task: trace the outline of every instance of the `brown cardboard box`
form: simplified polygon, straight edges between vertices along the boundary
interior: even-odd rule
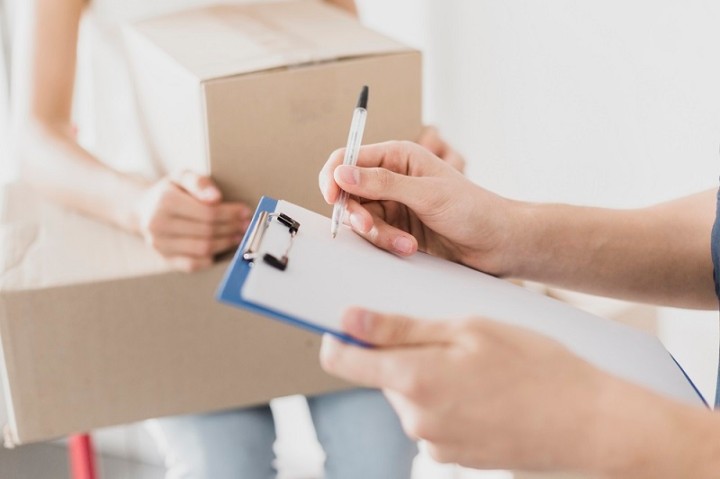
[[[397,139],[417,139],[421,128],[421,54],[362,26],[355,18],[323,2],[308,0],[240,5],[220,5],[139,22],[126,29],[126,43],[148,135],[162,170],[188,169],[212,175],[228,198],[254,204],[262,194],[285,199],[318,211],[329,211],[316,191],[317,174],[331,151],[345,145],[354,104],[363,84],[371,88],[365,143]]]
[[[215,303],[214,294],[227,263],[222,263],[207,271],[191,275],[171,272],[163,259],[144,245],[141,239],[35,198],[26,190],[16,185],[0,190],[0,372],[6,412],[5,444],[12,445],[38,441],[104,426],[135,421],[151,417],[215,410],[265,402],[274,397],[298,393],[307,394],[343,389],[348,386],[322,372],[318,363],[319,336],[252,314]]]
[[[137,238],[35,198],[20,187],[5,189],[0,197],[0,364],[7,412],[6,443],[11,445],[37,441],[85,430],[159,416],[206,411],[265,402],[273,397],[338,390],[349,386],[322,373],[317,360],[319,336],[216,303],[213,295],[227,264],[222,263],[207,271],[189,275],[174,272]],[[331,151],[345,143],[354,104],[363,83],[372,88],[365,142],[416,138],[421,128],[420,54],[366,29],[341,11],[312,0],[242,6],[220,6],[144,21],[126,29],[127,46],[145,124],[157,159],[167,171],[184,168],[211,174],[228,197],[254,204],[263,193],[319,210],[325,207],[317,189],[317,173]]]

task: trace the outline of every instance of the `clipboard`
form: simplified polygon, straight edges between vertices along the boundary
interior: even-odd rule
[[[260,259],[274,267],[284,271],[289,263],[289,255],[294,237],[299,231],[300,224],[288,216],[278,212],[275,217],[278,200],[263,196],[260,201],[245,235],[221,283],[216,297],[220,302],[285,322],[318,334],[328,333],[349,343],[364,347],[368,345],[336,329],[321,326],[312,322],[284,313],[273,308],[263,306],[244,299],[241,293],[243,286],[256,262]],[[283,254],[275,254],[268,252],[261,253],[258,249],[262,243],[263,236],[273,219],[287,228],[289,247]]]
[[[368,346],[341,332],[340,321],[343,311],[352,306],[434,320],[450,320],[479,316],[526,328],[555,339],[581,358],[609,373],[685,403],[707,407],[707,403],[684,371],[656,337],[623,324],[593,315],[556,300],[461,265],[418,252],[409,258],[401,258],[373,246],[343,225],[335,240],[330,237],[330,219],[291,203],[262,197],[249,228],[218,290],[217,300],[321,334],[327,333],[354,344]]]

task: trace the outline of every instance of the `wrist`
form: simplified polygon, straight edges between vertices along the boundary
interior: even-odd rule
[[[489,231],[492,237],[485,248],[481,247],[471,253],[470,261],[464,262],[482,271],[501,277],[522,278],[522,272],[527,263],[535,256],[532,251],[536,243],[534,236],[538,234],[537,229],[533,224],[537,222],[535,210],[536,205],[529,203],[498,197],[497,201],[490,205],[486,202],[476,208],[481,218],[476,231]],[[492,212],[492,220],[488,222],[485,213],[489,208]]]
[[[680,477],[715,478],[720,470],[720,431],[718,422],[712,413],[704,409],[685,405],[660,396],[615,378],[598,396],[595,406],[598,411],[591,440],[587,446],[592,453],[588,457],[587,471],[612,479],[637,478],[668,479]]]
[[[131,177],[126,176],[121,178],[116,193],[118,200],[112,213],[112,220],[116,225],[125,230],[135,234],[139,234],[141,229],[142,202],[152,184],[152,183],[143,178]]]

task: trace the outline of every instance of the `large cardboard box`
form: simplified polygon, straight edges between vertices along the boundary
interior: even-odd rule
[[[81,431],[153,417],[215,410],[259,403],[287,394],[314,394],[350,387],[322,372],[318,364],[319,336],[216,303],[213,295],[227,264],[221,263],[207,271],[190,275],[174,272],[141,239],[40,200],[21,187],[3,189],[0,199],[0,367],[7,414],[4,439],[10,445],[39,441]],[[145,21],[127,28],[126,40],[144,123],[157,158],[166,170],[187,169],[211,174],[228,198],[253,203],[265,193],[322,211],[324,206],[317,188],[317,172],[333,149],[344,146],[355,101],[362,85],[369,84],[371,92],[366,142],[416,138],[421,128],[420,54],[366,29],[342,12],[314,0],[242,6],[218,6]]]
[[[371,88],[365,144],[396,139],[416,140],[421,130],[421,53],[363,27],[354,17],[321,1],[306,0],[238,5],[219,5],[139,22],[126,29],[126,42],[140,105],[158,162],[166,172],[182,168],[213,175],[227,198],[255,203],[262,194],[285,199],[320,212],[328,209],[316,192],[317,174],[331,151],[345,145],[353,108],[363,84]]]
[[[15,445],[58,437],[95,428],[160,416],[216,410],[265,402],[272,398],[292,394],[309,394],[343,389],[349,386],[325,374],[318,365],[319,336],[259,316],[218,304],[213,295],[227,265],[224,261],[209,270],[194,274],[176,273],[139,238],[41,200],[19,185],[0,189],[0,376],[2,383],[0,398],[6,445]]]

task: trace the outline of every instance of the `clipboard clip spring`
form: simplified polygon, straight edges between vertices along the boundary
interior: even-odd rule
[[[247,247],[242,256],[244,260],[253,263],[259,256],[259,247],[264,235],[273,219],[275,219],[281,224],[288,228],[290,236],[290,243],[282,256],[278,257],[269,253],[265,253],[262,258],[265,263],[281,271],[285,271],[287,267],[289,254],[301,224],[284,213],[270,213],[263,211],[250,234]]]

